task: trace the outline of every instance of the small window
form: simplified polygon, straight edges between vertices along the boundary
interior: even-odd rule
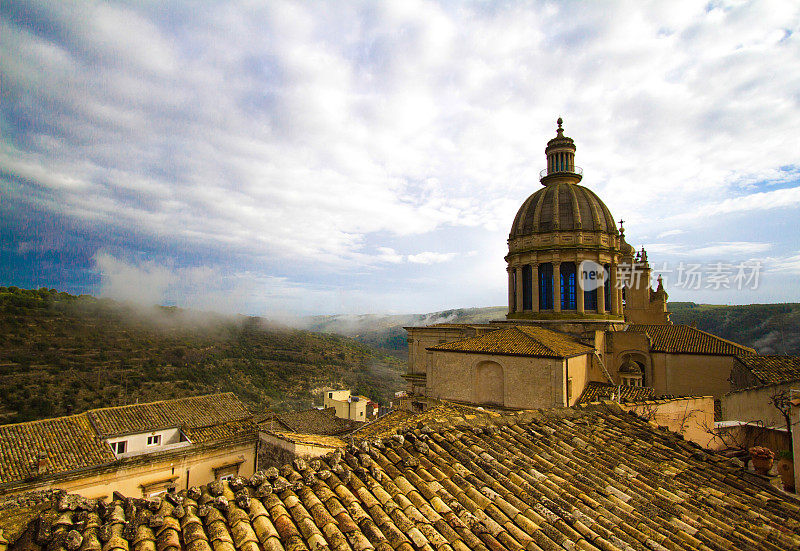
[[[111,443],[112,451],[117,455],[124,454],[126,451],[126,447],[127,441],[117,441],[119,442],[115,442]]]
[[[360,412],[359,415],[359,416],[363,417],[364,416],[364,412]]]
[[[152,435],[147,437],[147,445],[150,446],[155,446],[160,445],[161,441],[161,435]]]
[[[333,393],[331,391],[329,394],[329,398],[332,398],[333,397]]]
[[[228,474],[220,477],[219,480],[223,481],[226,480],[230,480],[234,477],[233,476],[232,474]]]

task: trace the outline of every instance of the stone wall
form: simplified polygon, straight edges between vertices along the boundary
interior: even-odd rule
[[[734,356],[716,356],[708,355],[652,353],[652,378],[647,385],[654,387],[658,395],[710,395],[718,399],[731,390],[729,379],[734,361]]]
[[[484,366],[489,362],[501,366],[503,377],[503,403],[498,405],[511,408],[537,408],[562,407],[566,404],[565,387],[566,361],[561,359],[523,357],[486,354],[472,354],[460,352],[436,351],[433,355],[433,366],[428,375],[428,395],[433,398],[478,403],[479,394],[476,385],[480,365]],[[572,363],[576,372],[587,369],[588,360],[583,355],[583,360]]]
[[[723,420],[740,421],[751,423],[758,423],[764,426],[782,428],[786,428],[786,422],[779,410],[770,403],[770,397],[782,392],[787,392],[792,388],[800,388],[800,384],[796,382],[732,391],[721,398]]]
[[[675,432],[682,434],[685,439],[692,441],[704,448],[714,448],[715,434],[714,411],[714,399],[710,396],[702,397],[684,397],[643,402],[621,404],[621,407],[653,422],[660,426],[664,426]]]

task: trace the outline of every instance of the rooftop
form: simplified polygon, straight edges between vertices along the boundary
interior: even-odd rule
[[[800,380],[800,356],[766,355],[755,355],[751,356],[744,356],[737,358],[741,363],[748,370],[764,385],[790,382]]]
[[[298,460],[281,468],[167,495],[165,499],[132,499],[116,494],[109,505],[64,497],[34,517],[16,547],[28,549],[91,549],[294,550],[465,551],[535,550],[794,549],[800,547],[800,506],[726,458],[710,453],[607,402],[575,409],[529,411],[502,415],[486,413],[469,418],[455,414],[382,439],[371,438],[311,461]]]
[[[117,459],[103,438],[122,433],[146,432],[167,427],[181,427],[185,435],[195,444],[241,436],[254,431],[251,415],[232,393],[225,393],[111,408],[96,409],[75,415],[0,426],[0,484],[27,480],[36,474],[36,464],[41,453],[47,458],[47,472],[52,475],[107,464]]]
[[[626,330],[646,333],[651,338],[651,352],[718,355],[743,356],[756,354],[755,350],[687,325],[654,324],[650,325],[640,324],[630,324]]]
[[[606,382],[589,381],[587,385],[578,400],[578,404],[593,402],[610,399],[612,395],[616,395],[621,402],[651,400],[655,398],[655,389],[651,387],[637,386],[618,385]]]
[[[335,415],[335,408],[331,407],[322,410],[314,408],[295,412],[279,413],[273,414],[260,421],[259,425],[265,429],[284,430],[291,432],[333,436],[347,433],[363,425],[363,422],[340,418]]]
[[[505,329],[497,330],[480,336],[464,339],[432,347],[427,350],[465,352],[491,354],[525,356],[559,358],[565,358],[593,352],[593,348],[580,343],[567,335],[537,326],[527,325],[520,325]]]
[[[138,433],[172,427],[200,427],[249,418],[253,416],[232,392],[227,393],[190,397],[139,404],[90,410],[88,414],[96,429],[97,434],[102,437]]]

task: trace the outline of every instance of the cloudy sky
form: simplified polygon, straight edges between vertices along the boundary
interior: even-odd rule
[[[666,277],[671,299],[718,303],[800,301],[800,72],[800,5],[796,2],[431,2],[427,1],[235,2],[14,2],[0,3],[0,285],[44,286],[154,303],[263,315],[370,312],[423,312],[456,307],[499,305],[506,303],[505,242],[516,210],[538,188],[546,141],[553,136],[558,115],[578,147],[576,162],[585,169],[584,180],[624,222],[630,243],[647,248],[651,262],[666,273],[680,264],[760,264],[758,289],[689,289]]]

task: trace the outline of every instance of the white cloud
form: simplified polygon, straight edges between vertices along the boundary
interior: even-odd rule
[[[686,254],[697,257],[703,257],[716,259],[727,256],[731,256],[740,257],[762,252],[769,250],[773,246],[771,243],[753,242],[718,242],[707,246],[688,250]]]
[[[790,2],[704,4],[688,0],[659,4],[612,2],[573,5],[548,2],[450,5],[429,1],[295,3],[276,0],[245,8],[236,3],[173,4],[167,16],[160,2],[132,5],[84,3],[77,7],[41,1],[34,16],[9,7],[0,23],[0,70],[4,77],[0,189],[20,210],[33,206],[127,238],[130,250],[148,242],[251,259],[259,277],[279,277],[274,266],[301,265],[310,273],[293,279],[324,289],[328,272],[442,263],[477,248],[457,237],[447,253],[403,254],[390,247],[372,249],[371,243],[473,228],[505,232],[523,199],[537,190],[545,143],[554,133],[554,118],[564,115],[567,134],[576,139],[578,163],[586,169],[583,184],[597,192],[617,217],[625,217],[632,242],[638,235],[679,236],[689,222],[698,227],[731,214],[800,207],[795,134],[800,124],[800,6]],[[762,253],[766,244],[739,245],[732,243],[694,247],[693,254]],[[649,245],[649,251],[682,254],[673,243]],[[454,304],[468,296],[466,286],[450,291]],[[505,286],[502,267],[487,286]],[[796,234],[775,245],[798,247]],[[495,247],[484,246],[477,255],[498,254]]]
[[[409,263],[420,264],[434,264],[446,262],[453,259],[458,253],[440,253],[427,251],[413,255],[408,255],[407,259]]]
[[[94,259],[96,268],[101,278],[101,284],[100,295],[126,302],[147,306],[161,304],[164,300],[167,289],[179,281],[179,277],[166,267],[158,265],[151,261],[146,261],[136,265],[124,261],[104,252],[99,252]]]
[[[403,255],[397,253],[394,249],[387,247],[379,247],[378,250],[379,254],[377,258],[380,261],[396,264],[403,263]]]

